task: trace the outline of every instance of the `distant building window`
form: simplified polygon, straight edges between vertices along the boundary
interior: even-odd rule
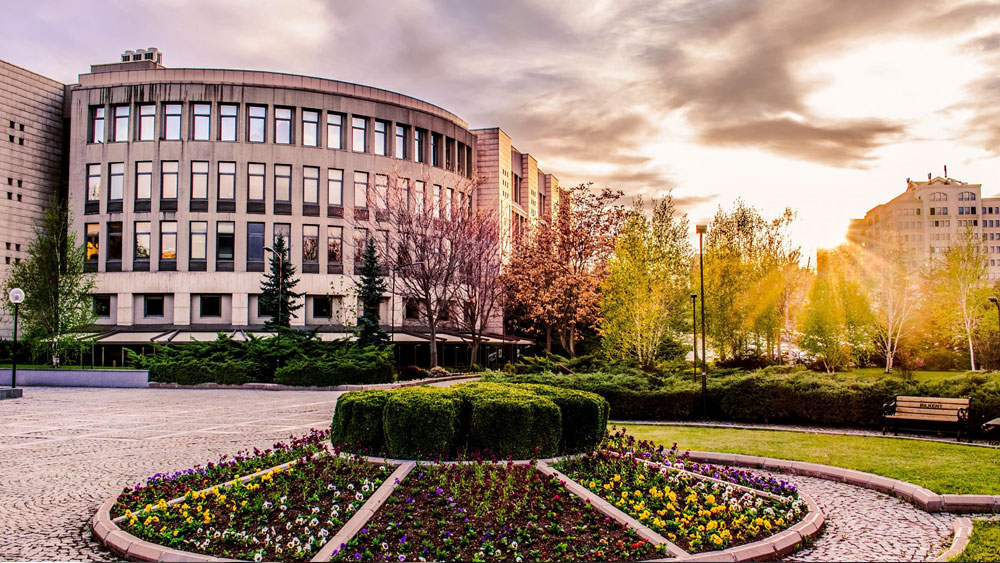
[[[329,296],[317,296],[313,298],[313,318],[329,318],[332,316],[331,299]]]
[[[343,170],[330,168],[332,169],[328,169],[328,205],[333,206],[343,206]]]
[[[128,141],[129,124],[130,106],[126,105],[114,106],[114,142],[124,142]]]
[[[315,111],[307,110],[302,111],[302,144],[305,146],[318,146],[318,131],[319,113]]]
[[[266,124],[267,108],[263,106],[248,106],[248,142],[265,142],[266,136]]]
[[[161,191],[160,198],[168,200],[176,199],[178,194],[178,181],[179,163],[176,161],[161,161]]]
[[[421,181],[416,181],[414,185],[414,213],[417,215],[423,215],[426,209],[425,186],[425,182]]]
[[[407,320],[415,320],[419,319],[420,313],[420,303],[417,299],[409,298],[405,302],[405,310],[404,315]]]
[[[95,143],[101,143],[105,142],[105,130],[106,108],[102,106],[103,107],[93,107],[91,110],[91,133],[90,142]]]
[[[930,201],[947,201],[948,198],[946,193],[942,192],[935,192],[931,193],[929,197]]]
[[[205,161],[192,161],[191,166],[191,199],[196,200],[207,200],[208,196],[208,188],[209,162]]]
[[[343,125],[343,114],[328,113],[327,118],[327,147],[333,149],[342,149]]]
[[[355,264],[361,264],[363,261],[363,256],[364,250],[368,237],[368,233],[367,229],[361,228],[356,228],[354,232],[354,260]]]
[[[290,202],[291,198],[291,165],[277,164],[274,167],[274,187],[275,193],[274,202]]]
[[[291,108],[275,108],[275,143],[282,144],[291,144],[291,134],[293,113]]]
[[[406,159],[406,127],[403,125],[395,125],[395,158]]]
[[[182,104],[166,104],[164,114],[165,125],[164,126],[164,138],[168,140],[177,140],[181,139],[181,128],[182,108]]]
[[[211,104],[197,103],[193,105],[193,134],[192,138],[195,140],[210,140]]]
[[[364,172],[354,172],[354,206],[357,208],[367,208],[368,196],[368,173]]]
[[[452,207],[454,196],[454,189],[450,187],[446,189],[445,208],[445,216],[448,220],[452,219]]]
[[[318,247],[319,227],[316,225],[303,225],[303,242],[302,253],[303,264],[318,264]]]
[[[222,299],[220,295],[201,295],[199,298],[199,313],[201,318],[210,317],[222,317]]]
[[[265,180],[266,166],[262,163],[248,163],[248,200],[253,201],[265,201]]]
[[[339,226],[328,226],[328,264],[342,264],[343,235],[343,228]]]
[[[230,104],[222,104],[219,106],[220,118],[220,122],[219,126],[220,132],[220,141],[237,141],[237,129],[238,105]]]
[[[279,236],[284,240],[286,247],[291,248],[291,225],[287,223],[275,223],[273,227],[273,241],[276,242]]]
[[[440,218],[441,214],[441,185],[433,185],[432,214],[434,218]]]
[[[375,201],[376,209],[380,211],[386,211],[388,208],[388,175],[378,174],[375,177],[375,192],[376,199]]]
[[[440,152],[441,146],[441,135],[436,133],[431,133],[430,138],[431,165],[437,167],[441,166]]]
[[[264,262],[264,250],[265,224],[258,222],[247,223],[247,262]]]
[[[444,147],[445,153],[445,166],[447,170],[454,170],[454,159],[453,155],[455,148],[455,141],[450,138],[446,138]]]
[[[218,199],[223,200],[231,200],[235,199],[235,184],[236,162],[220,162],[218,165]]]
[[[207,229],[208,223],[204,221],[192,221],[190,224],[190,259],[195,260],[207,260]]]
[[[96,316],[102,318],[109,318],[111,315],[111,296],[107,295],[95,295],[93,298],[93,311]]]
[[[958,201],[976,201],[976,194],[973,192],[960,192],[958,195]]]
[[[425,162],[424,146],[425,144],[426,131],[419,129],[414,129],[414,143],[413,160],[416,162]]]
[[[177,221],[162,221],[160,224],[160,260],[176,260],[177,256]]]
[[[86,223],[85,229],[86,261],[96,263],[99,258],[99,239],[100,229],[98,223]]]
[[[112,261],[121,261],[122,257],[122,242],[123,226],[121,222],[109,222],[107,235],[108,243],[108,251],[107,260]]]
[[[151,233],[151,223],[147,221],[135,222],[135,234],[134,257],[137,260],[148,260],[150,257]]]
[[[374,136],[375,146],[374,150],[376,155],[384,156],[388,155],[388,140],[387,133],[388,123],[377,120],[374,123]]]
[[[152,181],[153,163],[149,161],[143,162],[136,162],[136,178],[135,187],[137,200],[147,200],[151,199]]]
[[[352,117],[352,124],[353,139],[352,150],[355,152],[365,152],[366,148],[366,131],[367,119],[363,117]]]
[[[144,297],[144,317],[164,317],[164,296],[156,296],[148,295]]]
[[[155,125],[156,104],[139,105],[139,134],[138,136],[140,141],[150,141],[155,139],[156,132]]]
[[[87,164],[87,201],[99,201],[101,184],[101,164]]]
[[[120,201],[123,199],[124,183],[124,163],[111,163],[109,166],[110,171],[109,176],[109,199],[112,201]]]
[[[319,204],[318,196],[319,168],[306,165],[303,169],[303,203],[308,204]]]
[[[234,222],[225,222],[221,221],[217,223],[217,260],[221,260],[230,261],[234,259],[235,236],[235,226]]]

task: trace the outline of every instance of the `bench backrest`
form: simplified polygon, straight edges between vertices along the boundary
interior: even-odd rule
[[[969,409],[970,398],[951,398],[904,396],[897,396],[895,414],[910,419],[934,421],[955,421],[959,419],[959,409]]]

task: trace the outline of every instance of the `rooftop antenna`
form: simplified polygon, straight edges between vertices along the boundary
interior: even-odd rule
[[[932,179],[932,173],[928,172],[928,176],[927,174],[928,180],[930,180]]]
[[[947,178],[948,178],[947,167],[947,165],[944,165],[944,177]]]

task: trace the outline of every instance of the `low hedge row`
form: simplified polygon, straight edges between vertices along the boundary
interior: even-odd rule
[[[149,381],[172,383],[183,385],[196,385],[204,383],[215,383],[227,385],[240,385],[245,383],[259,381],[260,376],[258,367],[255,363],[245,360],[211,361],[201,361],[189,359],[183,359],[173,362],[166,362],[154,364],[149,367]]]
[[[544,386],[515,386],[492,383],[467,383],[446,388],[422,387],[345,393],[338,401],[331,429],[331,442],[339,447],[370,453],[384,452],[395,458],[424,459],[439,455],[453,457],[476,451],[517,458],[542,457],[594,448],[603,436],[607,422],[608,404],[599,395]]]
[[[1000,416],[1000,374],[970,374],[933,382],[907,381],[889,376],[871,379],[854,378],[843,374],[830,375],[804,371],[782,374],[770,369],[747,373],[710,375],[708,379],[708,414],[712,419],[751,422],[772,422],[871,427],[878,428],[882,425],[881,408],[897,395],[967,397],[971,398],[970,421],[974,432],[986,421]],[[702,405],[700,384],[689,377],[650,378],[641,376],[599,373],[576,375],[535,374],[506,375],[493,373],[485,376],[483,380],[502,383],[541,384],[591,392],[603,396],[610,405],[610,417],[622,420],[682,420],[700,417]]]
[[[277,369],[274,378],[275,383],[300,386],[332,386],[346,384],[369,384],[390,383],[394,381],[392,365],[386,354],[372,351],[364,354],[345,354],[316,358],[298,358]]]

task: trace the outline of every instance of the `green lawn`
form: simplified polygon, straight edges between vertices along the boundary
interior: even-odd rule
[[[971,562],[1000,562],[1000,521],[973,520],[973,531],[969,543],[963,553],[952,559],[950,561]]]
[[[921,382],[932,382],[957,377],[961,377],[965,375],[966,371],[914,371],[914,380]],[[900,378],[898,371],[888,375],[884,373],[884,368],[863,368],[855,369],[849,372],[843,372],[838,375],[840,375],[862,379],[875,379],[885,377],[891,377]]]
[[[682,451],[686,449],[753,455],[819,463],[868,472],[917,484],[940,494],[1000,494],[1000,449],[892,438],[812,434],[799,432],[626,424],[625,428],[636,437],[669,446],[676,442]]]

